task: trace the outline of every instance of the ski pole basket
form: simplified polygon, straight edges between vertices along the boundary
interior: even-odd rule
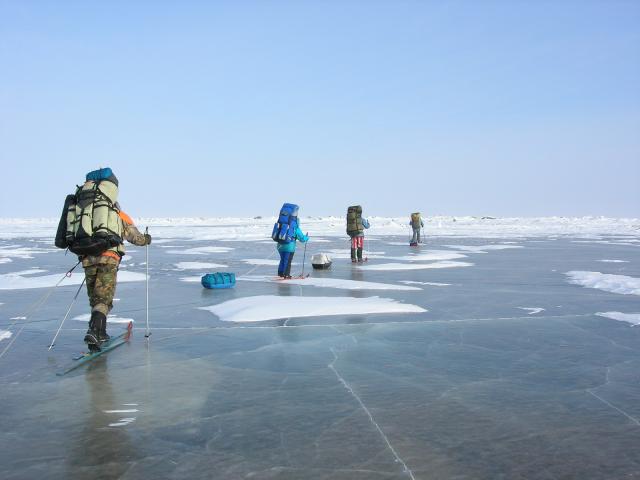
[[[202,276],[201,281],[203,287],[209,289],[221,289],[232,288],[235,286],[236,282],[235,274],[228,272],[217,272],[213,273],[209,273]]]

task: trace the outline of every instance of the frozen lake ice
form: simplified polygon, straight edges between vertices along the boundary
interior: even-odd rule
[[[376,253],[361,267],[337,255],[330,271],[312,271],[309,262],[311,254],[348,249],[347,238],[327,235],[306,250],[308,281],[275,282],[275,245],[257,237],[242,239],[204,239],[180,234],[180,227],[165,227],[150,249],[150,340],[145,339],[145,250],[136,247],[121,268],[123,280],[118,286],[110,333],[121,332],[130,317],[136,322],[131,342],[62,378],[55,375],[82,349],[88,303],[82,291],[52,351],[46,350],[82,279],[81,267],[34,312],[29,310],[75,262],[72,256],[51,248],[51,238],[11,234],[0,238],[0,372],[0,479],[158,478],[177,479],[473,479],[634,478],[640,476],[640,336],[639,319],[640,244],[637,235],[456,237],[427,235],[425,245],[412,250],[401,235],[372,236],[366,248]],[[225,265],[239,276],[235,289],[214,291],[180,279],[200,277],[210,265]],[[302,269],[303,248],[298,247],[296,273]]]

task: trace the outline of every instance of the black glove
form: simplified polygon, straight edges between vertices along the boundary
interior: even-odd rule
[[[146,243],[144,244],[147,245],[151,244],[152,240],[152,236],[146,233],[144,235]]]

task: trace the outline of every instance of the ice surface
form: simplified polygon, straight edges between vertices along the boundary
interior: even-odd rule
[[[256,259],[250,258],[248,259],[244,259],[242,260],[243,262],[251,265],[262,266],[278,266],[279,264],[279,260],[273,259]]]
[[[439,261],[441,262],[427,263],[385,263],[377,264],[359,265],[358,268],[362,270],[381,271],[415,270],[430,269],[458,268],[461,267],[470,267],[474,265],[473,263],[454,261]]]
[[[582,271],[571,271],[566,273],[569,278],[569,282],[575,284],[590,288],[598,289],[614,293],[640,295],[640,278],[636,278],[623,275],[609,274],[605,274],[600,272]]]
[[[611,312],[600,312],[595,314],[597,315],[615,320],[631,323],[633,325],[640,325],[640,313],[633,313]]]
[[[329,271],[311,270],[309,260],[312,254],[335,249],[349,252],[343,218],[307,220],[304,229],[329,241],[307,245],[306,269],[312,282],[238,281],[233,290],[202,289],[198,270],[179,271],[174,266],[183,260],[224,263],[240,277],[255,270],[274,275],[274,266],[251,265],[243,259],[273,259],[277,252],[268,237],[273,221],[214,219],[152,225],[149,290],[150,338],[145,338],[146,282],[119,282],[113,316],[138,319],[130,342],[63,377],[55,376],[83,351],[86,323],[70,320],[90,310],[85,289],[72,305],[77,286],[62,284],[41,304],[49,289],[0,290],[0,330],[13,334],[0,345],[0,479],[171,478],[350,480],[455,479],[465,480],[578,478],[588,480],[635,477],[640,470],[640,459],[631,446],[640,443],[640,331],[630,322],[603,318],[598,311],[637,321],[638,297],[573,285],[563,272],[586,272],[598,264],[597,274],[640,278],[639,223],[602,219],[488,220],[466,218],[429,224],[421,248],[408,247],[409,227],[378,218],[366,240],[393,260],[371,257],[363,269],[346,259],[335,259]],[[22,276],[26,279],[66,272],[76,261],[61,250],[0,263],[0,275],[37,270]],[[56,224],[0,225],[0,247],[49,249]],[[406,266],[439,260],[411,261],[413,255],[442,250],[455,254],[466,253],[473,264],[465,268],[430,268],[406,270],[368,270],[389,261]],[[420,312],[353,313],[351,302],[367,310],[377,295],[386,299],[385,308],[421,308]],[[354,288],[322,288],[313,283],[329,281],[337,286],[376,284],[422,287],[416,290],[373,290]],[[226,321],[199,307],[230,306],[229,315],[260,317],[254,322]],[[465,252],[457,246],[483,247],[488,244],[521,245],[526,248]],[[142,248],[126,268],[133,273],[144,273]],[[69,307],[70,315],[50,352],[47,348]],[[126,325],[109,320],[109,334],[123,332]],[[210,253],[203,249],[221,244],[234,250]],[[187,258],[170,250],[201,249]],[[335,315],[323,316],[325,306],[336,308]],[[571,240],[607,241],[613,243],[575,243]],[[628,262],[597,262],[601,259],[624,259]],[[72,277],[81,281],[83,274],[79,267]],[[191,274],[195,283],[179,281]]]
[[[179,262],[175,264],[177,269],[182,270],[203,270],[221,268],[226,268],[229,266],[222,264],[207,262]]]
[[[491,244],[489,245],[470,246],[468,245],[443,245],[446,247],[466,252],[473,253],[487,253],[488,251],[501,250],[511,249],[518,248],[525,248],[521,245],[503,244]]]
[[[225,253],[229,252],[234,249],[231,247],[209,246],[202,246],[204,247],[199,247],[182,250],[168,250],[166,253],[176,255],[201,255],[213,253]]]
[[[468,257],[465,254],[442,250],[426,250],[428,251],[402,256],[384,256],[385,259],[405,261],[438,261],[453,260]]]
[[[387,313],[416,313],[425,312],[425,309],[415,305],[401,303],[393,299],[376,297],[361,298],[343,297],[303,297],[263,295],[232,300],[218,304],[199,308],[210,312],[218,316],[222,321],[233,322],[255,322],[275,319],[343,315],[357,315]]]
[[[429,282],[425,282],[406,280],[402,281],[401,279],[400,283],[403,283],[409,285],[414,285],[412,284],[418,285],[439,286],[449,286],[452,285],[447,283]]]
[[[319,287],[354,290],[421,290],[420,288],[393,284],[342,279],[323,277],[310,277],[302,279],[294,278],[285,281],[287,284],[306,285]],[[256,276],[243,276],[237,277],[237,280],[243,281],[266,282],[283,282],[272,276]]]

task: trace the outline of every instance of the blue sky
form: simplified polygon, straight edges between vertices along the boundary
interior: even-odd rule
[[[302,215],[342,214],[348,204],[361,203],[368,214],[403,215],[418,209],[428,214],[516,216],[547,215],[640,216],[640,1],[543,1],[271,1],[36,2],[0,0],[0,156],[4,169],[0,216],[58,216],[65,195],[94,167],[111,166],[120,179],[122,206],[134,216],[185,216],[274,215],[283,201],[300,203]]]

